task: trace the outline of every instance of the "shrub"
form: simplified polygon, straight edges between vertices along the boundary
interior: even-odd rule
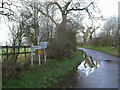
[[[48,56],[55,59],[60,59],[62,56],[69,57],[75,52],[76,52],[76,43],[77,45],[76,40],[76,33],[77,32],[73,31],[72,27],[71,27],[68,25],[63,23],[62,22],[58,28],[57,28],[55,37],[52,41],[51,43],[50,41],[50,45],[47,52]]]

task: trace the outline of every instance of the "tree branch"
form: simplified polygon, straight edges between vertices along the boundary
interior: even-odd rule
[[[81,11],[86,9],[84,8],[75,8],[77,9],[72,8],[72,9],[67,10],[67,13],[71,11]]]
[[[68,2],[67,2],[65,6],[64,6],[67,11],[68,6],[70,5],[71,1],[70,1]]]
[[[6,4],[9,6],[13,4],[11,2],[10,4],[7,2],[3,2],[2,0],[2,7],[3,9],[5,3]]]
[[[77,8],[72,8],[68,10],[67,11],[68,14],[70,11],[83,11],[84,10],[88,13],[89,17],[92,17],[93,18],[91,14],[92,13],[90,13],[88,8],[95,3],[93,2],[91,2],[87,7],[81,8],[75,7]]]
[[[14,13],[12,10],[6,7],[0,7],[0,8],[5,9],[9,11]]]
[[[55,25],[58,26],[58,25],[53,18],[49,15],[43,12],[42,10],[38,9],[39,12],[45,16],[52,20]]]
[[[47,17],[58,27],[58,25],[54,19],[48,14],[44,12],[40,9],[39,8],[34,6],[38,11],[39,12],[43,15]],[[61,8],[61,11],[62,9],[59,4],[56,2],[52,3],[54,2],[48,2],[48,6],[51,5],[55,4],[60,8]],[[28,4],[32,7],[33,7],[32,4]]]
[[[58,5],[58,7],[62,13],[62,7],[57,3],[59,2],[48,2],[49,4],[47,5],[54,5],[54,3],[57,7]]]
[[[3,0],[2,1],[1,3],[2,3],[2,6],[0,8],[3,9],[3,11],[0,11],[0,13],[2,15],[8,16],[8,17],[12,15],[13,16],[15,17],[14,14],[13,14],[14,12],[10,8],[4,7],[5,4],[7,4],[10,7],[10,5],[12,5],[12,3],[9,4],[8,2],[3,2]],[[4,12],[4,10],[7,10],[8,12]],[[9,13],[10,12],[10,13]]]
[[[92,25],[91,28],[92,26],[92,31],[89,33],[93,34],[99,27],[100,29],[100,22],[98,27],[97,25],[96,29],[94,25],[94,28]],[[93,26],[93,21],[92,24]]]

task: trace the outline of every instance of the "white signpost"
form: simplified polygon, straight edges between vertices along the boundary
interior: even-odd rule
[[[47,48],[48,42],[46,41],[42,41],[44,42],[40,42],[40,46],[43,48],[44,52],[44,57],[46,63],[46,53],[45,48]]]
[[[41,49],[39,50],[43,49],[45,62],[46,62],[46,55],[45,48],[47,48],[48,42],[46,41],[42,42],[38,42],[40,43],[38,45],[40,46],[35,46],[31,45],[31,64],[33,67],[33,50],[38,50]],[[39,61],[39,66],[41,64],[40,61],[40,55],[38,55]]]

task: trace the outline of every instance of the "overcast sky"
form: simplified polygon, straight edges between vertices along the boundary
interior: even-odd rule
[[[103,18],[107,18],[116,15],[114,16],[118,16],[118,3],[120,0],[94,0],[97,1],[98,4],[97,4],[99,8],[101,10],[101,14],[105,17]],[[8,40],[8,28],[6,28],[6,25],[1,23],[0,24],[0,47],[2,42],[2,45],[6,45],[5,44]]]
[[[118,14],[118,3],[120,0],[99,0],[98,5],[100,9],[101,10],[103,15],[104,15],[105,18],[115,15],[117,16]]]

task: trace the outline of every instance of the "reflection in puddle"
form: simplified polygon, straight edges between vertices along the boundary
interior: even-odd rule
[[[90,56],[85,53],[82,55],[86,58],[85,59],[78,67],[78,71],[77,71],[79,75],[80,73],[80,77],[88,76],[89,74],[93,73],[95,69],[99,67],[99,63],[98,62],[93,60],[91,56]]]
[[[58,88],[67,88],[65,87],[70,88],[74,87],[75,83],[78,81],[80,81],[80,79],[86,76],[87,76],[95,71],[95,69],[99,67],[99,63],[98,62],[93,60],[91,56],[87,55],[84,51],[83,55],[84,59],[83,63],[82,61],[81,63],[78,67],[77,70],[72,73],[66,78],[61,82],[56,85],[55,87]]]

